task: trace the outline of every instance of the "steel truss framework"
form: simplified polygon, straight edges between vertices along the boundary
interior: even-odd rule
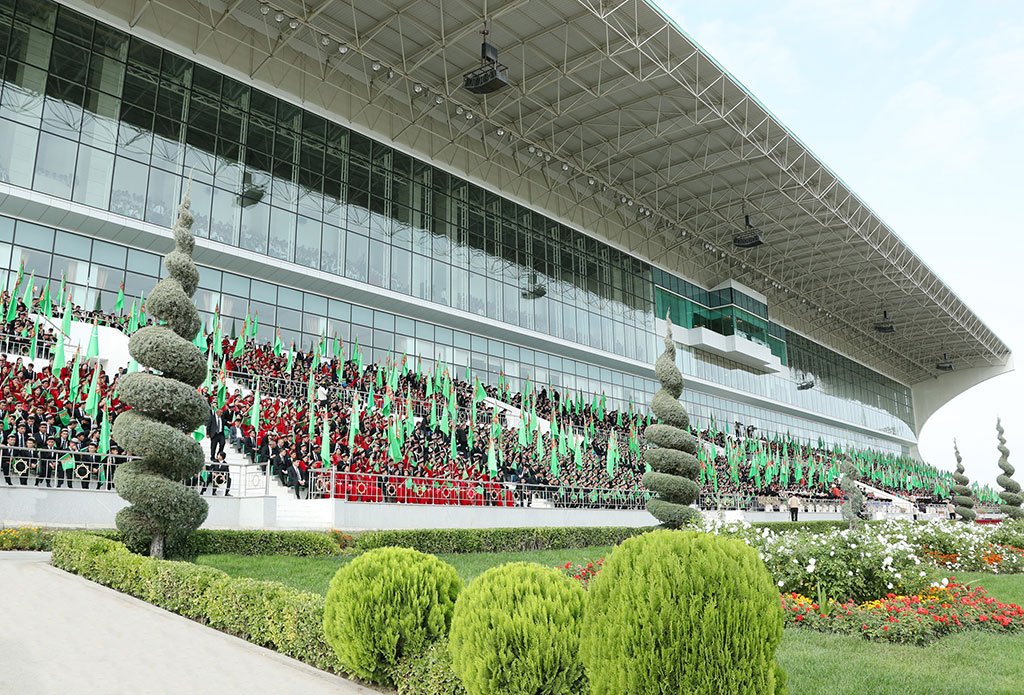
[[[69,0],[71,5],[184,48],[200,60],[229,68],[293,98],[547,212],[603,240],[705,285],[731,277],[766,294],[773,318],[909,385],[936,376],[935,364],[947,353],[958,369],[1004,365],[1010,349],[850,189],[732,77],[658,9],[644,0],[271,0]],[[461,74],[478,64],[484,18],[514,85],[482,98],[461,89]],[[764,231],[767,244],[750,251],[732,248],[731,236],[742,228],[745,213]],[[880,336],[872,328],[885,309],[896,323],[897,332]]]

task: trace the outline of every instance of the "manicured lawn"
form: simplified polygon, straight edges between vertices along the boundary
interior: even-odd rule
[[[1024,692],[1024,635],[1009,636],[975,632],[946,637],[926,647],[898,646],[869,642],[859,638],[787,629],[777,658],[789,674],[789,692],[793,695],[1012,695]],[[349,558],[248,557],[232,555],[209,555],[199,557],[198,563],[219,568],[232,575],[279,581],[304,590],[325,594],[332,576]],[[454,566],[466,583],[489,567],[513,561],[529,561],[554,566],[570,561],[584,563],[606,557],[611,548],[599,547],[589,549],[492,554],[483,553],[439,556]],[[962,573],[956,577],[960,582],[983,585],[991,595],[1004,602],[1024,604],[1024,575],[995,575],[984,573]]]
[[[1024,660],[1024,635],[1008,636],[982,632],[965,633],[946,637],[926,647],[899,646],[868,642],[857,637],[830,635],[787,628],[778,655],[779,661],[788,673],[789,692],[793,695],[1008,695],[1022,693],[1022,664]]]
[[[281,582],[299,589],[315,593],[326,594],[331,577],[351,558],[317,558],[273,556],[204,555],[197,558],[197,563],[218,568],[233,576],[241,576]],[[611,550],[610,546],[568,550],[549,550],[509,553],[477,553],[438,555],[440,559],[454,566],[462,580],[467,583],[490,567],[510,562],[522,561],[535,562],[550,566],[563,565],[567,562],[585,563],[607,557]]]

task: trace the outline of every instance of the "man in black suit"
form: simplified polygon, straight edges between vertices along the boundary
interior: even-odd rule
[[[290,452],[287,448],[281,447],[276,454],[271,460],[271,465],[273,474],[278,476],[283,485],[288,485],[288,472],[292,465],[292,458]]]
[[[5,480],[8,485],[13,485],[11,477],[13,461],[17,458],[16,435],[12,433],[6,438],[6,444],[0,454],[0,469]]]
[[[206,429],[206,434],[210,439],[210,458],[212,462],[217,462],[217,452],[224,452],[225,446],[225,436],[224,432],[227,422],[224,416],[224,408],[217,408],[210,416]]]
[[[298,466],[298,462],[293,460],[290,464],[287,470],[287,487],[294,487],[297,500],[301,498],[300,491],[308,486],[308,472],[304,471]]]
[[[217,463],[211,464],[207,466],[213,486],[213,490],[212,495],[216,496],[218,487],[223,484],[225,487],[225,496],[230,496],[231,478],[229,467],[225,461],[225,454],[222,450],[217,457]],[[205,481],[204,483],[204,491],[205,489]]]

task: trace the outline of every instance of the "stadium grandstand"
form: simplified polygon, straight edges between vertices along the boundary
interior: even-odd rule
[[[955,395],[1013,367],[1010,351],[844,182],[654,4],[638,0],[619,3],[490,0],[486,15],[472,3],[249,0],[234,2],[0,0],[0,269],[2,293],[0,494],[7,522],[103,523],[122,503],[111,490],[113,470],[131,455],[110,438],[110,423],[121,411],[116,379],[141,367],[128,356],[128,336],[147,322],[145,294],[158,280],[180,198],[189,196],[201,279],[194,299],[205,323],[194,343],[209,357],[203,392],[211,401],[211,422],[194,433],[210,453],[208,469],[190,482],[211,498],[211,524],[294,526],[480,524],[480,517],[454,517],[439,507],[512,513],[486,523],[641,524],[648,494],[639,483],[660,337],[671,329],[701,463],[701,507],[771,514],[797,495],[813,513],[836,514],[840,462],[855,462],[875,510],[897,513],[948,498],[951,476],[920,460],[915,438],[930,415]],[[974,484],[980,503],[996,500],[988,486]],[[402,518],[395,504],[424,513]]]

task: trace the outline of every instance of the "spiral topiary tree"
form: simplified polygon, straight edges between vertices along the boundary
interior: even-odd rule
[[[644,438],[655,447],[646,449],[645,459],[651,468],[642,478],[643,486],[658,494],[647,501],[647,510],[667,528],[677,528],[698,517],[701,513],[690,506],[696,499],[699,491],[696,479],[699,474],[699,463],[696,458],[697,440],[689,431],[688,413],[678,399],[682,392],[683,382],[682,374],[675,363],[675,353],[670,316],[666,313],[665,351],[656,359],[655,372],[661,386],[652,399],[652,410],[660,422],[647,426]]]
[[[1021,494],[1021,486],[1011,478],[1015,471],[1014,467],[1009,464],[1008,459],[1009,451],[1005,444],[1004,431],[1001,425],[1001,420],[997,418],[997,429],[999,444],[997,448],[1001,454],[998,464],[1003,473],[997,476],[997,483],[1004,488],[999,494],[1004,503],[1000,505],[1000,509],[1010,519],[1024,519],[1024,511],[1020,508],[1024,499]]]
[[[963,521],[972,521],[976,518],[976,514],[973,510],[974,501],[972,497],[972,492],[969,486],[970,480],[964,473],[965,469],[963,465],[961,456],[954,440],[954,449],[957,467],[953,477],[956,484],[951,488],[952,498],[956,513],[960,516]]]
[[[135,372],[121,376],[118,383],[120,398],[132,408],[118,416],[112,427],[112,437],[124,448],[143,458],[117,466],[114,478],[115,489],[130,505],[117,512],[116,523],[126,545],[136,552],[147,552],[157,558],[179,553],[192,532],[200,526],[207,516],[208,504],[194,491],[180,482],[200,472],[205,462],[200,444],[188,434],[209,419],[209,404],[197,390],[205,376],[205,358],[192,343],[202,324],[191,299],[197,287],[199,274],[191,258],[195,243],[187,190],[179,207],[179,216],[172,229],[176,247],[163,258],[168,275],[158,282],[147,299],[148,314],[163,323],[135,331],[129,342],[129,353],[139,363],[162,373]]]
[[[856,482],[860,477],[857,469],[849,460],[844,460],[841,467],[842,475],[840,486],[845,498],[841,508],[842,518],[847,522],[850,529],[858,524],[864,504],[863,494]]]

